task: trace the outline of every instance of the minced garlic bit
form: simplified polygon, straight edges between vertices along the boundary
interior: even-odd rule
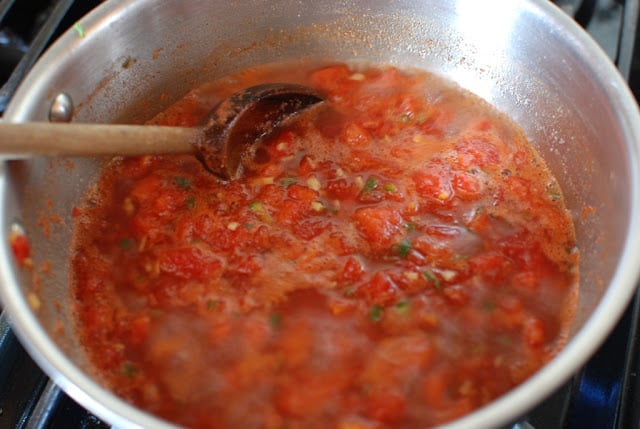
[[[454,279],[457,273],[453,270],[443,270],[439,272],[441,276],[445,281],[450,281]]]
[[[266,185],[273,184],[274,182],[274,177],[258,177],[251,180],[251,183],[255,185]]]
[[[233,221],[228,223],[227,228],[232,231],[234,231],[238,228],[240,224],[237,222]]]
[[[276,145],[276,149],[281,152],[286,150],[288,145],[287,144],[286,142],[280,142]]]
[[[345,176],[345,173],[343,169],[342,168],[338,168],[335,173],[337,175],[335,176],[340,178]]]
[[[364,74],[362,73],[357,72],[355,73],[354,73],[350,76],[349,77],[350,80],[358,81],[362,81],[366,78]]]
[[[435,327],[438,326],[438,319],[436,315],[428,313],[421,315],[422,322],[431,327]]]
[[[450,198],[450,193],[445,191],[441,191],[438,195],[438,199],[444,201]]]
[[[310,156],[306,156],[304,159],[311,169],[315,169],[317,165],[316,164],[315,160],[311,157]]]
[[[27,298],[28,303],[32,309],[32,310],[37,311],[41,308],[41,302],[37,295],[35,293],[32,292],[28,293]]]
[[[138,247],[138,251],[141,252],[145,250],[147,242],[148,239],[146,235],[142,237],[142,238],[139,242]]]
[[[144,266],[146,272],[152,274],[152,275],[156,275],[160,273],[160,262],[159,260],[156,260],[152,261],[147,261]]]
[[[355,178],[355,182],[358,187],[358,188],[362,189],[364,186],[364,181],[362,177],[363,176],[358,176]]]
[[[322,202],[318,201],[315,201],[311,203],[311,207],[314,211],[319,212],[323,210],[324,210],[324,206]]]
[[[427,139],[425,135],[418,133],[413,135],[412,141],[415,143],[423,144],[427,142]]]
[[[315,191],[319,191],[321,188],[321,184],[319,180],[318,180],[316,176],[312,176],[307,179],[307,184],[309,187],[310,188]]]
[[[123,205],[123,209],[125,213],[129,216],[133,215],[135,211],[135,206],[131,198],[129,197],[128,197],[124,199]]]
[[[411,281],[414,281],[418,279],[419,278],[419,274],[413,271],[405,271],[403,274],[405,278],[406,278]]]
[[[463,383],[460,387],[458,391],[460,395],[465,396],[469,396],[476,392],[475,391],[474,385],[472,381],[467,379]]]

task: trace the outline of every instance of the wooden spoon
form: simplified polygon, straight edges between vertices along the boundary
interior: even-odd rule
[[[250,163],[255,155],[258,142],[299,113],[323,101],[322,97],[313,89],[302,85],[283,83],[271,83],[250,87],[234,94],[221,102],[209,113],[197,128],[165,126],[69,123],[0,123],[0,154],[12,156],[57,155],[78,156],[116,155],[128,156],[170,153],[194,153],[208,170],[224,179],[234,179],[240,177],[243,171],[243,164]]]

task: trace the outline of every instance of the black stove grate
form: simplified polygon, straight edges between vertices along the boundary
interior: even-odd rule
[[[567,383],[554,394],[518,422],[510,425],[511,429],[569,429],[596,428],[627,429],[640,427],[640,366],[638,345],[640,309],[640,296],[636,297],[614,331],[593,358]],[[52,429],[75,428],[100,429],[110,427],[77,404],[52,383],[30,358],[11,331],[6,315],[0,312],[0,429]],[[103,1],[96,0],[0,0],[0,115],[23,78],[49,44],[81,17]],[[636,95],[640,98],[640,49],[639,33],[637,24],[640,0],[555,0],[554,2],[586,29],[614,61]]]

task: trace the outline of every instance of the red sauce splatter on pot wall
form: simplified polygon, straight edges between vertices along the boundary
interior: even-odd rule
[[[241,180],[225,183],[212,176],[191,156],[144,157],[113,161],[78,217],[73,268],[79,330],[90,357],[109,387],[135,405],[184,426],[218,428],[414,428],[438,424],[471,412],[518,385],[557,353],[565,340],[577,293],[577,258],[573,228],[557,184],[519,130],[483,102],[425,73],[387,68],[353,68],[339,64],[296,74],[296,79],[314,86],[326,95],[329,103],[271,138],[265,146],[270,160]],[[155,123],[195,125],[215,101],[240,87],[267,80],[282,80],[282,69],[264,69],[200,88],[155,119]]]

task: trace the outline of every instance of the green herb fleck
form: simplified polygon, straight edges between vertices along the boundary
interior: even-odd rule
[[[269,318],[269,322],[272,328],[275,329],[279,329],[282,324],[282,318],[281,314],[277,313],[272,313]]]
[[[423,274],[429,282],[433,284],[436,289],[441,289],[442,285],[440,280],[433,272],[433,271],[426,269],[428,270],[423,270]]]
[[[350,297],[354,296],[356,292],[356,288],[352,285],[348,285],[344,290],[343,292],[344,296],[349,297]]]
[[[389,193],[393,193],[397,192],[397,189],[395,185],[390,183],[389,184],[385,184],[383,187],[384,190]]]
[[[492,312],[496,308],[496,304],[493,302],[485,302],[482,307],[484,311],[488,312]]]
[[[406,239],[403,239],[398,245],[397,252],[399,256],[403,258],[407,258],[412,248],[412,244]]]
[[[216,309],[220,303],[220,301],[219,300],[211,299],[207,301],[207,310],[212,311]]]
[[[84,38],[86,35],[85,31],[82,25],[78,22],[76,22],[73,26],[74,29],[80,38]]]
[[[264,211],[264,208],[261,202],[256,200],[257,201],[252,201],[249,205],[250,209],[254,212],[256,213],[260,213]]]
[[[124,238],[120,241],[119,245],[121,249],[127,250],[132,248],[134,244],[134,240],[131,238]]]
[[[410,305],[410,301],[406,300],[404,300],[395,304],[394,308],[397,312],[401,314],[405,314],[409,311]]]
[[[179,188],[184,189],[191,189],[192,186],[190,180],[184,177],[179,176],[175,178],[175,183]]]
[[[127,57],[126,57],[122,64],[122,68],[127,69],[131,65],[133,61],[131,57],[129,56]]]
[[[280,182],[282,186],[287,187],[294,184],[298,182],[298,179],[293,177],[288,177],[281,179],[281,181]]]
[[[363,188],[364,192],[370,193],[376,189],[378,185],[378,180],[372,177],[369,177],[365,183]]]
[[[120,369],[120,373],[124,376],[128,378],[134,377],[137,373],[138,371],[135,367],[131,362],[124,362]]]
[[[406,224],[407,232],[410,233],[416,231],[417,227],[417,226],[414,222],[410,222]]]
[[[404,123],[408,123],[411,122],[411,116],[408,114],[404,114],[400,116],[400,121]]]
[[[382,319],[384,310],[383,311],[383,307],[377,304],[371,307],[369,315],[370,319],[374,322],[378,322]]]
[[[185,203],[186,207],[190,210],[193,210],[196,206],[196,200],[194,196],[190,195],[185,199]]]
[[[257,201],[252,201],[249,205],[249,207],[258,217],[262,222],[267,223],[271,223],[272,219],[268,212],[265,209],[261,202],[256,200]]]

